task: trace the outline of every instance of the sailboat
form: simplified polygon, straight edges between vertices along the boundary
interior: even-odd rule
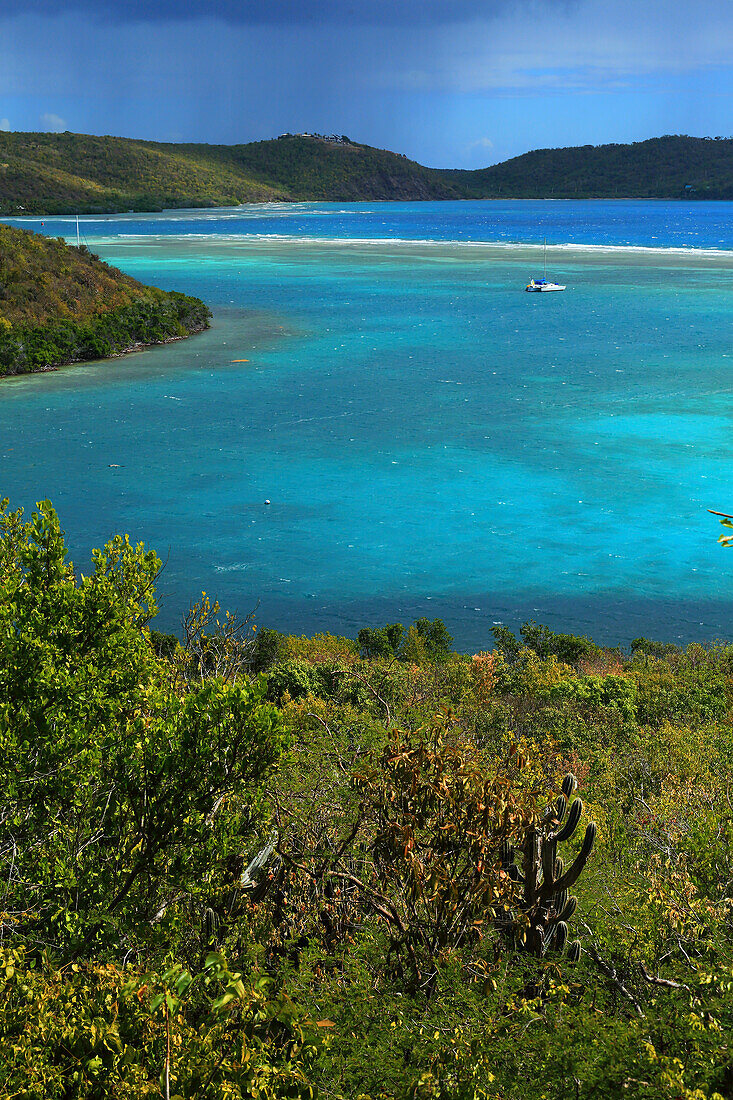
[[[547,280],[546,261],[546,238],[544,238],[543,278],[541,280],[531,279],[524,289],[528,292],[539,292],[564,291],[566,286]]]

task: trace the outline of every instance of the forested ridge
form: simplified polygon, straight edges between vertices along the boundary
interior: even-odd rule
[[[465,190],[466,197],[521,198],[624,198],[733,199],[733,139],[667,136],[631,144],[616,144],[536,150],[486,169],[468,173],[458,172],[445,174]]]
[[[0,225],[0,375],[25,373],[68,363],[113,355],[139,345],[157,343],[190,335],[209,326],[210,311],[199,299],[146,286],[104,263],[84,246],[72,247],[59,238],[50,238],[24,230]]]
[[[440,173],[423,167],[396,154],[347,141],[335,142],[297,136],[240,145],[168,144],[122,138],[67,134],[26,134],[0,133],[0,214],[122,211],[190,207],[229,206],[247,202],[313,200],[412,199],[462,197],[458,186],[443,181]]]
[[[615,1100],[724,1100],[733,1093],[733,645],[679,646],[637,638],[628,652],[526,622],[519,633],[493,626],[481,653],[460,655],[440,619],[364,627],[356,638],[287,636],[224,613],[205,595],[184,617],[178,637],[153,630],[160,563],[154,552],[117,535],[80,570],[71,565],[57,515],[47,501],[29,518],[0,506],[0,933],[0,1100],[65,1100],[139,1097],[394,1100],[535,1100],[536,1096]]]
[[[264,201],[349,201],[484,198],[637,198],[720,199],[733,197],[733,140],[669,135],[635,143],[537,150],[487,168],[472,171],[427,168],[399,154],[361,144],[344,136],[284,135],[277,139],[234,145],[165,143],[105,136],[0,132],[0,216],[39,214],[160,210],[165,208],[225,206]]]

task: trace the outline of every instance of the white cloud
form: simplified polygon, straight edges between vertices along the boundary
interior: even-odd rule
[[[63,132],[66,128],[66,121],[59,116],[53,113],[44,113],[41,117],[41,121],[48,131],[58,133]]]
[[[580,0],[572,5],[535,7],[529,20],[525,10],[511,9],[489,23],[485,20],[460,21],[405,45],[403,70],[374,64],[374,81],[381,87],[451,90],[468,93],[499,92],[530,94],[543,89],[576,91],[624,89],[635,79],[730,66],[733,49],[733,5],[722,5],[716,0],[699,0],[694,8],[680,8],[677,0],[614,0]]]
[[[5,118],[0,118],[0,131],[5,132],[10,131],[10,124],[9,119]]]
[[[468,143],[463,147],[462,152],[463,159],[466,164],[483,166],[488,162],[494,162],[497,158],[493,155],[494,143],[488,136],[483,136]]]

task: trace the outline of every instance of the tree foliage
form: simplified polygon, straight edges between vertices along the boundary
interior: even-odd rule
[[[212,862],[244,839],[256,812],[258,788],[283,747],[285,736],[279,713],[263,701],[264,685],[215,679],[181,690],[150,644],[145,626],[156,610],[154,584],[161,565],[155,554],[118,536],[94,554],[92,574],[78,578],[68,560],[57,516],[46,501],[28,523],[5,505],[0,515],[0,741],[4,761],[0,855],[6,868],[1,905],[5,935],[27,942],[52,944],[61,954],[84,952],[92,942],[135,950],[137,935],[162,924],[178,897],[194,904]]]
[[[538,1095],[611,1100],[721,1100],[733,1090],[733,811],[733,650],[729,645],[674,647],[639,638],[628,655],[530,623],[518,635],[499,630],[496,648],[467,657],[451,652],[438,621],[421,620],[387,653],[363,657],[357,642],[327,634],[293,638],[226,615],[205,595],[185,618],[179,639],[152,631],[159,560],[120,535],[94,554],[88,576],[73,569],[53,507],[44,501],[30,520],[2,505],[0,524],[0,1100],[98,1100],[119,1097],[399,1100],[531,1100]]]
[[[166,292],[143,284],[109,266],[85,248],[70,247],[61,239],[52,239],[27,231],[0,225],[0,375],[25,373],[67,363],[111,356],[138,346],[189,336],[208,327],[211,312],[200,300],[175,292]]]

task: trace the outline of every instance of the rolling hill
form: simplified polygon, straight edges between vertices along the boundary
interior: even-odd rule
[[[469,198],[622,198],[733,199],[733,139],[666,136],[632,144],[616,144],[536,150],[483,170],[446,172],[444,176],[454,182]]]
[[[357,143],[345,137],[326,138],[315,135],[284,135],[277,139],[237,145],[169,144],[123,138],[84,135],[0,132],[0,215],[109,212],[188,207],[225,206],[268,201],[436,200],[470,198],[637,198],[716,199],[733,198],[733,139],[666,136],[637,143],[536,150],[487,168],[472,171],[427,168],[398,154]]]
[[[361,145],[296,136],[242,145],[163,144],[129,139],[68,134],[24,134],[0,133],[0,215],[43,213],[104,212],[190,207],[230,206],[249,202],[310,200],[435,199],[463,197],[459,184],[443,181],[441,172],[423,167],[399,155]]]

